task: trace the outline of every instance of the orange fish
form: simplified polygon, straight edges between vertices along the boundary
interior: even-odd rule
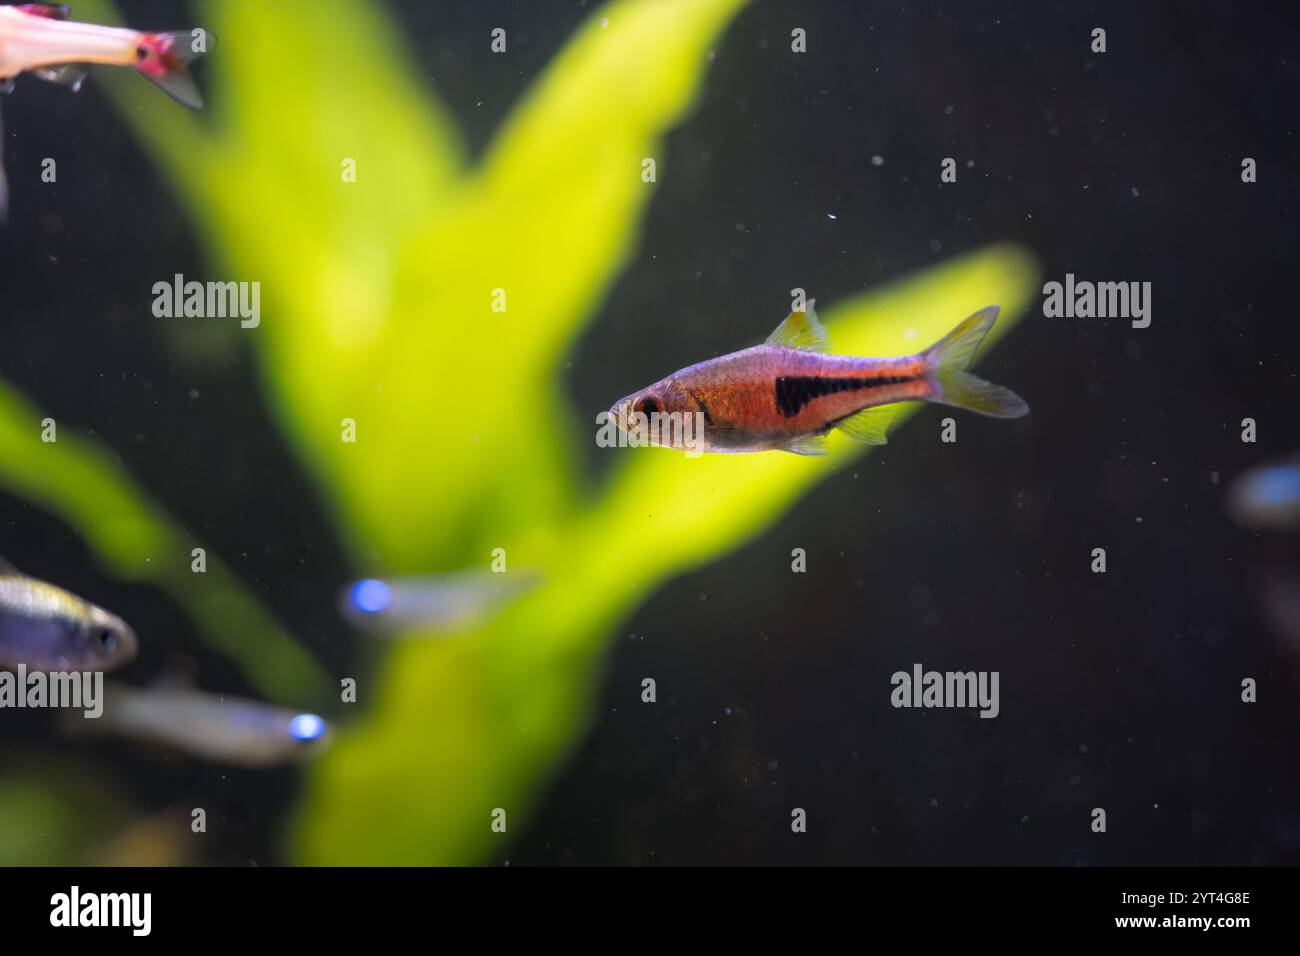
[[[728,454],[778,449],[803,455],[826,454],[825,434],[836,428],[857,439],[872,444],[884,444],[888,427],[901,402],[922,401],[950,405],[997,418],[1018,418],[1028,413],[1028,406],[1016,393],[965,372],[1000,309],[993,305],[976,312],[928,350],[912,355],[886,358],[827,355],[828,338],[809,301],[807,311],[791,313],[762,345],[695,364],[618,401],[609,411],[609,420],[640,443]],[[692,419],[703,429],[691,428]]]

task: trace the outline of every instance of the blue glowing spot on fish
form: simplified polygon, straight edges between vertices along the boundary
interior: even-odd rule
[[[465,627],[498,609],[514,595],[536,583],[537,573],[527,570],[517,570],[507,575],[482,569],[475,569],[412,577],[396,577],[388,579],[362,579],[345,584],[339,591],[339,606],[343,617],[356,627],[374,634],[393,634],[410,630],[448,632]]]
[[[391,588],[385,582],[374,579],[364,579],[356,583],[352,590],[352,603],[357,610],[367,614],[376,614],[387,610],[390,605],[392,597]]]
[[[1276,466],[1256,474],[1249,487],[1250,492],[1262,503],[1273,505],[1280,505],[1300,500],[1300,466]]]
[[[326,725],[323,719],[313,714],[300,714],[293,719],[290,724],[290,734],[295,740],[307,742],[317,740],[324,736],[326,729]]]
[[[1235,480],[1229,492],[1229,510],[1240,525],[1256,530],[1300,530],[1300,463],[1289,462],[1262,466],[1249,471]]]

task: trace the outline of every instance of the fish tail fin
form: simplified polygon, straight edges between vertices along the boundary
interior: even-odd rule
[[[84,708],[65,708],[61,710],[57,722],[58,730],[68,739],[92,738],[112,733],[114,725],[113,714],[115,708],[107,706],[107,700],[111,697],[115,705],[128,691],[124,686],[114,681],[105,680],[102,684],[102,695],[97,702],[99,713],[98,717],[86,717]]]
[[[1011,390],[984,380],[966,371],[984,337],[997,319],[999,306],[988,306],[971,315],[924,353],[938,390],[930,401],[967,409],[988,416],[1000,418],[1019,418],[1030,411],[1026,402]]]
[[[211,38],[203,31],[142,34],[139,43],[139,56],[134,68],[179,103],[191,109],[201,109],[203,105],[202,96],[187,67],[192,62],[204,53]]]

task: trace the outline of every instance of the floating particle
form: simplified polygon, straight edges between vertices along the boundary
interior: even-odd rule
[[[884,158],[879,155],[873,155],[870,160],[872,166],[880,167],[884,165]]]
[[[942,249],[942,243],[936,238],[932,238],[929,242],[929,248],[932,253],[939,253]]]
[[[835,214],[831,213],[827,213],[827,218],[833,220],[837,220],[838,218]]]
[[[943,111],[945,115],[952,115],[955,108],[952,104],[948,104]]]

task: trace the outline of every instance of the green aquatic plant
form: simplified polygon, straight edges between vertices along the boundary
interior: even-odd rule
[[[617,0],[592,15],[518,105],[481,160],[471,163],[449,113],[404,64],[402,39],[373,3],[319,0],[307,19],[281,4],[211,3],[201,20],[221,41],[207,68],[209,116],[186,116],[142,85],[103,76],[122,112],[175,184],[220,275],[262,283],[262,324],[244,335],[260,366],[267,407],[321,490],[359,574],[416,574],[488,566],[494,549],[504,549],[510,568],[540,571],[540,582],[460,634],[392,643],[353,706],[332,708],[342,724],[334,747],[310,767],[286,849],[289,859],[311,863],[454,863],[486,860],[495,850],[492,812],[504,808],[512,832],[528,819],[535,793],[587,727],[610,633],[666,579],[725,554],[776,521],[796,498],[865,448],[835,437],[825,460],[778,454],[695,458],[657,450],[619,455],[612,473],[592,487],[580,474],[580,442],[591,441],[595,413],[571,407],[561,378],[566,356],[633,254],[645,209],[658,187],[641,179],[642,159],[658,158],[660,178],[673,175],[663,136],[690,109],[718,37],[744,0]],[[319,672],[229,575],[188,576],[189,539],[132,483],[115,457],[88,438],[60,439],[57,455],[34,437],[40,413],[30,402],[0,390],[0,487],[63,516],[115,575],[147,579],[173,592],[201,623],[216,601],[244,616],[243,638],[209,629],[204,635],[277,701],[321,692]],[[998,245],[823,310],[837,352],[895,354],[937,340],[961,317],[992,301],[1004,306],[994,337],[1011,329],[1034,289],[1035,266],[1020,248]],[[113,12],[99,0],[78,4],[78,15],[111,22]],[[654,510],[624,507],[654,488]],[[341,441],[344,420],[355,423],[356,442]],[[506,311],[492,311],[496,290],[505,290]]]

